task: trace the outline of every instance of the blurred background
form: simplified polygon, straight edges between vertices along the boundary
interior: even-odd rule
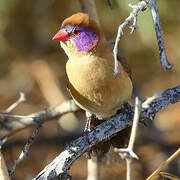
[[[0,100],[0,109],[4,110],[17,100],[20,92],[24,92],[26,96],[26,101],[19,105],[12,113],[27,115],[31,113],[40,111],[50,106],[59,104],[70,97],[66,87],[65,65],[67,58],[64,52],[60,47],[58,42],[52,41],[52,38],[59,29],[63,19],[82,10],[78,0],[30,0],[26,1],[20,0],[0,0],[0,7]],[[166,50],[169,60],[174,66],[171,71],[166,71],[160,66],[157,42],[154,27],[149,9],[139,14],[138,19],[138,29],[134,34],[130,35],[130,29],[126,28],[120,42],[119,49],[120,55],[126,57],[131,67],[133,73],[134,89],[134,94],[143,99],[156,93],[180,84],[180,18],[179,13],[180,1],[176,0],[158,0],[158,5],[164,37]],[[153,122],[149,122],[147,127],[139,125],[138,135],[135,146],[135,151],[140,158],[138,161],[134,161],[133,166],[133,176],[135,180],[143,180],[151,173],[179,147],[180,143],[180,102],[157,114],[156,118]],[[82,133],[85,122],[81,116],[70,114],[58,120],[52,121],[45,123],[41,129],[35,142],[31,147],[28,156],[18,166],[12,179],[17,180],[30,180],[59,154],[67,143],[76,138]],[[135,3],[139,1],[121,0],[112,0],[113,5],[111,10],[106,0],[97,0],[96,2],[98,15],[105,34],[108,40],[114,39],[116,35],[118,26],[129,14],[131,10],[128,6],[128,3]],[[8,167],[12,167],[14,158],[18,157],[23,146],[33,129],[33,127],[17,133],[8,139],[2,150]],[[110,164],[105,163],[107,159],[103,159],[101,165],[101,180],[109,180],[125,179],[126,169],[124,159],[119,164],[114,162]],[[87,174],[87,160],[82,157],[74,163],[69,172],[75,180],[82,180],[86,178]],[[176,158],[164,171],[180,176],[180,158]]]

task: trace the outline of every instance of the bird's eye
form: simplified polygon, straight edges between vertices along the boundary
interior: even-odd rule
[[[81,31],[77,29],[73,31],[73,35],[75,36],[79,35]]]

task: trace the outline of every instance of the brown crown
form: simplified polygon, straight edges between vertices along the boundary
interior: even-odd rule
[[[88,14],[82,13],[77,13],[67,18],[63,21],[62,26],[68,25],[75,26],[81,26],[85,28],[89,29],[94,32],[98,34],[97,35],[101,36],[101,34],[96,22],[90,19],[89,18]]]

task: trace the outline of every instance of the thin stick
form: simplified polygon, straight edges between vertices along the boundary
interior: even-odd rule
[[[0,180],[10,180],[7,169],[5,161],[3,157],[3,155],[0,151]]]
[[[139,101],[138,97],[136,97],[135,102],[135,112],[134,116],[132,129],[130,138],[128,146],[128,149],[134,150],[133,149],[136,136],[137,129],[138,127],[138,123],[140,114],[141,104],[140,99]]]
[[[165,172],[161,172],[160,171],[159,176],[163,178],[167,178],[171,180],[180,180],[180,178],[172,174]]]
[[[8,113],[15,109],[20,103],[25,101],[26,100],[25,96],[23,92],[20,92],[20,96],[18,100],[6,109],[5,112]]]
[[[159,51],[160,58],[160,62],[164,69],[168,70],[172,69],[172,66],[168,60],[168,57],[167,59],[165,48],[163,39],[162,35],[162,31],[160,23],[160,19],[156,3],[157,0],[151,0],[149,3],[149,4],[155,27],[156,35],[158,43]]]
[[[174,154],[169,157],[166,161],[162,163],[160,167],[151,174],[146,180],[150,180],[155,176],[159,174],[161,170],[165,168],[168,164],[178,156],[180,155],[180,147]]]
[[[41,126],[43,121],[38,120],[36,121],[37,125],[35,129],[34,128],[32,135],[30,136],[29,137],[26,143],[23,148],[21,153],[18,158],[14,160],[14,165],[7,171],[9,171],[9,175],[12,176],[15,171],[17,166],[24,158],[25,157],[29,154],[28,153],[30,147],[33,143],[34,142],[36,137],[38,133],[38,131]]]
[[[132,168],[131,167],[132,159],[128,158],[126,158],[126,180],[131,180],[132,178]]]
[[[126,176],[126,180],[132,180],[132,170],[131,166],[132,160],[133,158],[138,159],[138,157],[133,151],[134,144],[137,130],[140,114],[141,107],[141,103],[138,98],[139,97],[136,97],[135,104],[135,111],[133,121],[132,129],[130,138],[129,143],[127,148],[123,148],[119,149],[115,148],[115,152],[118,152],[120,156],[126,160],[126,165],[127,167],[126,174],[127,172]]]
[[[21,119],[25,119],[26,118],[27,119],[34,120],[34,117],[23,115],[11,114],[0,112],[0,116],[4,117],[8,117]]]
[[[129,4],[130,7],[134,9],[133,10],[130,14],[128,18],[126,18],[124,22],[118,27],[118,32],[117,34],[115,43],[113,51],[114,57],[114,64],[115,62],[114,70],[114,74],[117,75],[118,75],[119,71],[118,70],[118,58],[117,60],[118,52],[118,47],[121,36],[122,33],[123,35],[123,30],[132,20],[133,22],[133,26],[131,27],[132,29],[131,34],[136,29],[137,17],[138,13],[143,10],[146,9],[148,2],[144,1],[142,1],[137,4],[138,5],[133,5]]]
[[[56,119],[61,117],[61,116],[70,112],[74,112],[80,109],[77,107],[73,100],[67,100],[61,104],[36,113],[31,114],[27,116],[18,115],[14,115],[19,118],[20,116],[24,118],[13,121],[8,122],[8,128],[4,128],[0,130],[0,139],[7,137],[19,131],[32,125],[35,125],[35,123],[34,119],[38,118],[39,119],[43,120],[41,121],[46,121]],[[5,114],[1,114],[3,115],[12,116],[9,114],[7,115],[6,112]]]
[[[93,156],[92,154],[91,159],[88,159],[88,175],[87,180],[98,180],[100,175],[99,165],[98,158],[97,156]]]
[[[14,103],[8,107],[5,111],[1,112],[0,111],[0,116],[4,118],[0,118],[2,119],[0,120],[3,126],[3,127],[7,128],[9,127],[8,125],[9,123],[7,118],[6,117],[20,118],[24,118],[20,115],[19,116],[14,114],[8,114],[15,109],[20,103],[25,101],[26,99],[24,93],[20,92],[20,96],[15,103]]]
[[[0,140],[0,180],[10,180],[8,173],[7,168],[5,161],[3,157],[3,155],[1,151],[2,145],[5,143],[7,139],[5,138],[6,139]]]

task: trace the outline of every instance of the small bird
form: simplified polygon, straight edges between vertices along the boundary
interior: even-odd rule
[[[124,103],[127,103],[131,96],[133,87],[127,64],[123,59],[119,63],[119,73],[116,77],[114,74],[114,61],[112,49],[107,42],[102,31],[100,29],[95,21],[91,20],[87,14],[83,13],[77,13],[69,17],[64,20],[60,29],[57,33],[52,39],[55,40],[60,41],[60,45],[64,50],[68,57],[68,60],[66,64],[66,71],[68,79],[68,87],[71,95],[73,99],[78,106],[91,114],[95,117],[93,123],[92,121],[91,127],[96,126],[111,117],[116,115],[117,111],[122,109]],[[111,143],[107,142],[104,142],[105,150],[101,150],[103,149],[103,142],[99,144],[102,148],[97,146],[97,151],[107,152]],[[123,134],[124,132],[119,133]]]

